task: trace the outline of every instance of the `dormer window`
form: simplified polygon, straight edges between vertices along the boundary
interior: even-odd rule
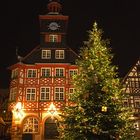
[[[51,50],[42,50],[42,59],[51,59]]]
[[[56,50],[55,53],[55,58],[58,59],[64,59],[64,50]]]

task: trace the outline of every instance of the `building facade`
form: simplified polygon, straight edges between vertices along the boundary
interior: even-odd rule
[[[52,0],[47,4],[48,13],[44,15],[39,15],[40,27],[40,45],[36,47],[28,54],[24,58],[20,59],[17,63],[9,67],[11,71],[10,91],[9,104],[9,108],[12,112],[12,127],[11,132],[12,136],[12,140],[31,139],[35,140],[39,140],[56,139],[58,135],[57,126],[58,123],[61,118],[60,118],[59,114],[61,114],[64,106],[72,104],[70,100],[70,95],[74,92],[74,88],[72,82],[72,75],[77,73],[78,69],[75,63],[76,58],[77,60],[77,55],[72,49],[68,47],[66,43],[66,39],[68,20],[68,16],[62,15],[61,12],[62,6],[58,0]]]
[[[134,114],[133,113],[132,119],[134,122],[134,126],[136,129],[136,133],[140,138],[140,57],[134,66],[133,66],[123,80],[124,89],[124,93],[128,95],[123,101],[123,103],[125,107],[132,107]]]

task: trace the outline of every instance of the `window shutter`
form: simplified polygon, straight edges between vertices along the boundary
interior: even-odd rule
[[[61,35],[58,35],[58,42],[61,42]]]
[[[49,35],[47,33],[45,36],[45,42],[49,42]]]

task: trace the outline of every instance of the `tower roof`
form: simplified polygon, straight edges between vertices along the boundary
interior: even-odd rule
[[[46,51],[48,49],[52,51],[52,58],[50,59],[43,59],[41,58],[42,54],[42,50],[46,50],[45,49],[46,48],[40,48],[42,47],[38,46],[34,49],[28,54],[23,58],[22,62],[26,64],[31,64],[40,63],[38,64],[44,63],[42,64],[47,63],[45,64],[52,63],[58,63],[62,64],[64,63],[75,64],[75,60],[79,57],[78,56],[72,49],[68,47],[64,48],[61,49],[64,50],[65,50],[65,59],[55,59],[54,53],[55,55],[55,50],[57,50],[57,48],[52,48],[54,49],[50,48],[47,48]],[[59,51],[59,48],[58,49]]]
[[[48,14],[57,15],[55,14],[60,14],[62,7],[61,3],[60,5],[60,0],[49,0],[49,4],[47,6],[48,10]]]

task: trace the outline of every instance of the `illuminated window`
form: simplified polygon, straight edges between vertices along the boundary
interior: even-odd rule
[[[27,73],[27,77],[30,78],[35,78],[36,76],[36,70],[34,69],[28,69]]]
[[[72,69],[70,70],[69,71],[69,76],[72,77],[72,76],[77,74],[78,72],[78,70],[76,69]]]
[[[13,70],[12,71],[11,78],[17,78],[18,74],[18,69],[17,68]]]
[[[26,93],[26,100],[29,101],[35,101],[36,99],[36,89],[34,88],[27,88]]]
[[[11,88],[10,91],[10,95],[9,100],[11,101],[15,101],[16,100],[17,88],[15,87],[16,88]]]
[[[41,76],[44,77],[50,77],[51,75],[51,69],[49,68],[42,68],[41,71]]]
[[[56,68],[55,71],[55,76],[58,77],[63,77],[64,75],[64,69],[62,68]]]
[[[40,100],[46,100],[44,101],[49,100],[50,100],[50,88],[48,87],[42,87],[40,90]]]
[[[56,50],[55,53],[55,58],[58,59],[64,59],[64,50]]]
[[[39,129],[38,125],[38,121],[37,118],[31,117],[26,118],[23,122],[23,133],[38,133]]]
[[[136,108],[140,108],[140,96],[134,96],[134,105]]]
[[[51,59],[51,50],[42,50],[42,59]]]
[[[58,42],[58,35],[51,34],[50,36],[49,34],[49,42]]]
[[[56,88],[55,89],[55,96],[54,100],[64,100],[64,88],[62,87],[58,87]]]
[[[135,122],[134,124],[134,128],[137,130],[139,130],[139,122]]]

